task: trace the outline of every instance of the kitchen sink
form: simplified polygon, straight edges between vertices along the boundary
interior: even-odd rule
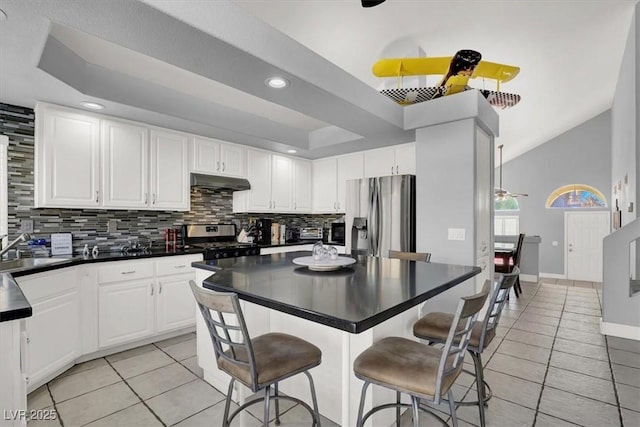
[[[21,259],[16,259],[0,261],[0,273],[13,272],[18,271],[22,271],[41,266],[54,264],[67,262],[71,260],[71,258],[19,258]]]

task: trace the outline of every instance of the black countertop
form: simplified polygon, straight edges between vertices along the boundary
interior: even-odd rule
[[[32,316],[32,309],[28,301],[13,278],[38,273],[89,263],[149,258],[180,255],[198,254],[203,252],[202,249],[196,249],[192,249],[173,251],[168,252],[163,250],[153,251],[143,254],[101,253],[96,257],[70,256],[67,258],[61,258],[60,262],[32,267],[21,271],[16,271],[9,273],[0,273],[0,322],[14,320]]]
[[[360,333],[480,273],[479,267],[435,263],[428,263],[361,256],[354,265],[330,272],[315,272],[294,264],[292,260],[297,257],[308,256],[308,252],[289,253],[195,262],[191,266],[215,272],[203,284],[206,288],[219,291],[232,291],[237,293],[241,299],[309,320],[352,333]]]

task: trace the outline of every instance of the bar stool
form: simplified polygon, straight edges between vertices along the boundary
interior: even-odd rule
[[[481,355],[483,351],[491,342],[495,336],[501,313],[511,289],[514,285],[519,274],[519,270],[516,266],[512,273],[501,275],[499,279],[494,285],[489,298],[488,312],[482,321],[477,321],[473,326],[467,349],[474,362],[478,401],[470,402],[457,402],[462,405],[472,405],[477,404],[479,408],[481,427],[485,426],[484,404],[492,397],[491,389],[484,379]],[[413,331],[415,336],[421,339],[429,341],[429,345],[440,343],[446,343],[449,329],[457,323],[453,314],[434,312],[423,317],[414,324]],[[480,400],[483,404],[479,404]]]
[[[237,294],[218,292],[198,287],[194,281],[189,280],[191,288],[211,336],[218,368],[231,376],[226,401],[222,427],[228,427],[235,416],[249,406],[264,400],[264,427],[269,425],[270,386],[274,384],[274,392],[276,419],[276,425],[280,425],[279,412],[279,400],[284,399],[298,403],[308,410],[313,418],[313,426],[321,427],[320,418],[313,380],[308,370],[321,364],[321,351],[315,345],[296,337],[281,333],[268,333],[251,339],[248,333]],[[302,372],[308,377],[314,409],[298,398],[278,395],[278,382]],[[229,416],[231,398],[234,382],[238,381],[255,392],[264,390],[264,398],[256,398],[244,403]]]
[[[413,252],[406,252],[391,250],[388,251],[388,257],[391,258],[409,260],[426,262],[430,262],[431,253]]]
[[[362,427],[367,419],[378,410],[396,407],[396,425],[400,424],[400,407],[411,407],[413,412],[413,427],[419,427],[419,409],[428,412],[446,425],[442,418],[420,406],[420,400],[425,399],[437,404],[442,400],[448,400],[454,427],[458,427],[454,399],[451,387],[462,370],[464,356],[472,330],[478,314],[485,302],[489,293],[491,282],[487,280],[481,293],[461,298],[454,316],[454,322],[448,333],[444,348],[440,349],[408,339],[399,337],[387,337],[377,342],[360,354],[354,362],[354,372],[356,377],[364,381],[358,412],[357,426]],[[373,408],[363,416],[363,411],[367,387],[373,383],[396,391],[396,403],[384,404]],[[411,405],[401,403],[400,398],[401,393],[409,393],[412,401]]]

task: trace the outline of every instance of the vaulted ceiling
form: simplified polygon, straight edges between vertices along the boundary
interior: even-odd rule
[[[301,157],[316,158],[415,140],[413,131],[403,129],[403,108],[377,92],[391,83],[372,76],[371,65],[383,57],[446,56],[464,48],[482,52],[483,59],[522,67],[518,77],[502,86],[503,91],[521,94],[523,100],[512,109],[500,110],[500,143],[505,144],[505,159],[513,158],[610,108],[635,0],[574,1],[388,0],[375,8],[363,9],[358,0],[249,1],[245,0],[1,0],[0,6],[7,18],[0,21],[0,102],[31,106],[38,100],[79,108],[82,101],[92,100],[107,106],[102,113],[282,152],[295,148]],[[291,82],[287,89],[273,90],[264,81],[275,74]],[[471,86],[493,88],[492,82],[472,81]],[[406,79],[404,84],[418,84],[417,79]]]

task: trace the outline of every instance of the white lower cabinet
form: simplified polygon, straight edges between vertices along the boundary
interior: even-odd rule
[[[72,267],[67,269],[56,270],[44,273],[20,277],[16,279],[22,291],[32,306],[33,315],[26,319],[26,344],[27,385],[29,392],[50,379],[50,375],[72,364],[81,355],[81,315],[77,282],[77,269]]]
[[[159,258],[154,261],[150,260],[122,261],[108,263],[98,268],[98,322],[99,348],[105,348],[150,337],[154,335],[193,326],[195,322],[195,301],[189,286],[189,280],[196,278],[190,265],[192,261],[201,260],[201,255],[180,256]]]
[[[154,285],[151,278],[146,280],[134,281],[127,281],[119,283],[103,284],[99,285],[98,304],[99,346],[103,348],[147,337],[153,334],[154,326]]]

